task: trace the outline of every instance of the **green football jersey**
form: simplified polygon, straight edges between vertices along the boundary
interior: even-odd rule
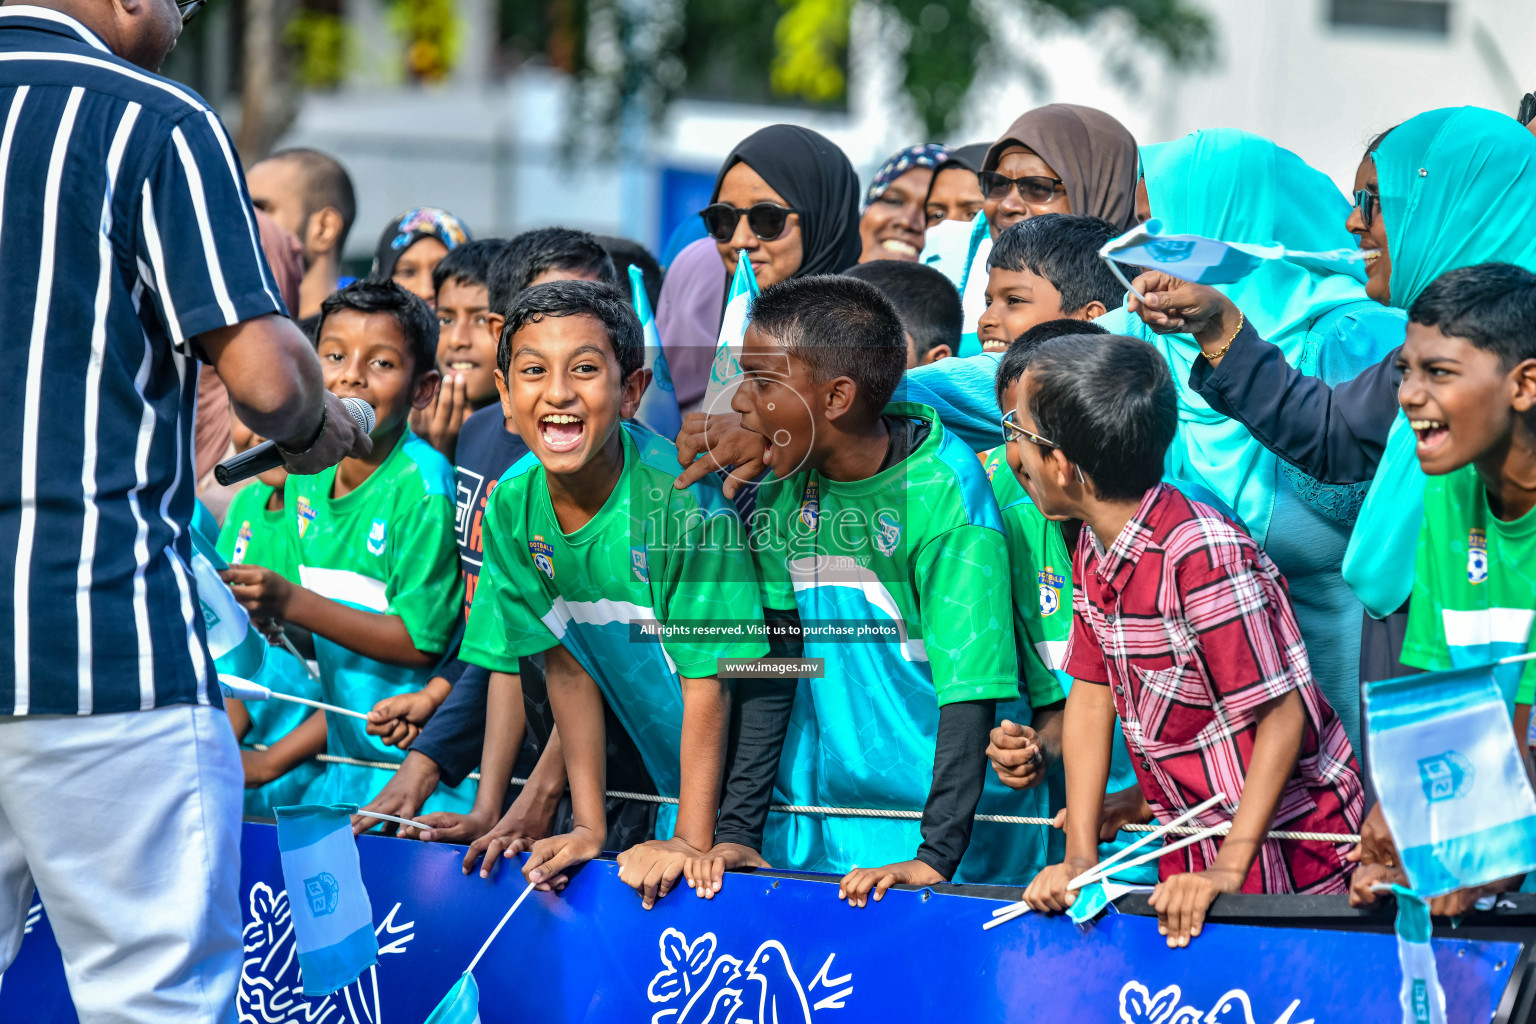
[[[462,604],[462,586],[455,527],[454,474],[448,460],[409,430],[363,484],[341,498],[332,497],[336,467],[308,476],[291,475],[285,485],[285,513],[293,527],[284,533],[289,542],[289,556],[300,585],[320,596],[371,612],[399,616],[418,650],[442,653],[451,641]],[[410,668],[376,661],[316,635],[315,646],[327,702],[365,713],[383,698],[422,689],[431,677],[431,668]],[[332,763],[305,795],[308,803],[367,803],[393,775],[386,770]],[[368,761],[402,762],[406,752],[366,733],[364,721],[348,717],[327,716],[328,753]],[[467,811],[473,800],[474,784],[469,781],[452,790],[440,787],[425,810]]]
[[[1428,478],[1424,496],[1424,514],[1419,536],[1414,582],[1402,662],[1429,670],[1441,670],[1482,664],[1533,649],[1532,624],[1536,614],[1536,509],[1509,523],[1490,513],[1484,488],[1473,465],[1469,465],[1455,472]],[[1536,661],[1497,667],[1494,673],[1508,704],[1530,704],[1536,691]]]
[[[517,673],[517,659],[563,645],[591,675],[635,743],[660,794],[678,796],[683,705],[680,678],[716,677],[721,658],[758,658],[767,654],[758,584],[736,512],[712,476],[682,491],[673,487],[678,465],[675,446],[651,432],[625,424],[622,428],[623,469],[610,497],[590,521],[570,534],[563,531],[552,507],[544,467],[530,453],[503,474],[488,500],[482,524],[484,562],[459,657],[497,672]],[[667,837],[675,825],[675,807],[658,817],[657,835]]]
[[[217,551],[231,565],[254,565],[270,569],[291,579],[295,574],[287,565],[289,543],[283,531],[293,529],[292,521],[286,514],[286,508],[268,509],[268,503],[275,489],[256,479],[235,493],[227,509],[223,526],[218,535]]]
[[[801,683],[811,697],[797,702],[795,728],[815,738],[815,770],[796,774],[815,789],[813,804],[920,810],[929,796],[940,706],[958,701],[1019,699],[1007,548],[998,509],[976,455],[945,430],[927,406],[894,402],[885,414],[926,421],[930,432],[903,461],[864,480],[838,483],[808,469],[761,485],[752,524],[753,540],[771,606],[798,610],[804,632],[804,657],[824,659],[824,676]],[[910,859],[921,842],[918,821],[826,817],[821,825],[826,869],[838,871]]]

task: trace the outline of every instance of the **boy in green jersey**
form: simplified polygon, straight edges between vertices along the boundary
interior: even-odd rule
[[[605,729],[601,693],[634,740],[659,793],[679,800],[658,813],[657,838],[622,852],[620,877],[640,893],[647,909],[677,881],[685,858],[710,848],[718,808],[731,694],[717,678],[719,660],[765,655],[758,586],[734,508],[711,479],[682,490],[672,487],[677,455],[672,443],[628,422],[648,382],[641,326],[632,308],[608,285],[583,281],[561,281],[528,288],[507,309],[496,376],[503,407],[532,451],[501,477],[488,502],[482,525],[484,561],[460,657],[491,670],[480,798],[499,816],[501,793],[524,737],[517,659],[544,652],[549,697],[564,753],[575,823],[571,832],[535,842],[523,872],[543,890],[563,888],[573,869],[601,853],[605,839]]]
[[[1427,479],[1407,631],[1401,661],[1430,671],[1478,665],[1535,649],[1532,625],[1536,615],[1536,364],[1536,275],[1509,264],[1487,264],[1451,271],[1430,284],[1410,307],[1406,339],[1397,361],[1403,376],[1398,400],[1417,438],[1416,454]],[[1403,878],[1378,804],[1365,821],[1351,895],[1355,903],[1375,902],[1371,884]],[[1496,667],[1494,674],[1509,705],[1519,748],[1524,752],[1536,679],[1536,661]],[[1514,888],[1516,879],[1480,890],[1462,890],[1432,902],[1432,913],[1458,916],[1483,892]]]
[[[449,689],[430,672],[450,640],[461,604],[461,583],[454,525],[453,473],[445,458],[407,429],[409,412],[430,403],[439,381],[432,361],[438,325],[426,304],[392,283],[357,282],[324,300],[317,348],[328,389],[343,397],[358,397],[374,408],[373,452],[313,476],[291,476],[285,484],[284,505],[290,518],[284,566],[234,565],[222,575],[253,618],[291,622],[314,633],[326,701],[361,712],[388,698],[405,696],[412,706],[408,714],[377,727],[352,718],[312,716],[292,734],[282,762],[268,765],[276,773],[320,751],[357,760],[397,762]],[[304,794],[308,803],[366,803],[388,780],[389,770],[332,762]],[[472,783],[440,790],[424,809],[464,810],[474,795]]]
[[[904,370],[906,347],[902,324],[892,304],[871,285],[849,277],[814,276],[786,281],[763,291],[754,304],[740,359],[744,377],[731,403],[746,428],[761,434],[772,448],[773,474],[758,490],[751,535],[770,608],[799,611],[806,658],[824,658],[825,676],[804,683],[796,713],[814,716],[816,804],[923,810],[922,822],[828,816],[821,823],[826,866],[845,873],[838,896],[860,907],[895,884],[927,884],[954,879],[970,844],[972,821],[986,776],[985,745],[997,702],[1018,700],[1006,543],[996,504],[976,456],[948,434],[928,407],[888,402]]]

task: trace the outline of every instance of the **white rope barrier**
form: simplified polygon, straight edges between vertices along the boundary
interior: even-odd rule
[[[904,820],[922,820],[921,811],[803,805],[772,805],[770,811],[795,814]],[[1269,839],[1354,844],[1360,841],[1359,835],[1276,830],[1267,834]],[[1051,826],[1052,818],[978,813],[973,820],[980,822],[1022,825]],[[370,761],[321,753],[315,759],[324,763],[332,763],[394,771],[400,768],[399,763]],[[679,799],[652,794],[618,791],[608,791],[605,797],[649,803],[676,805]],[[1207,828],[1183,826],[1165,830],[1167,834],[1185,836],[1208,832]],[[1154,832],[1160,827],[1152,824],[1127,824],[1122,826],[1122,832]],[[527,784],[527,779],[514,777],[509,780],[511,785],[520,786]],[[1214,836],[1226,835],[1230,825],[1217,826]],[[465,778],[479,781],[481,775],[476,771]],[[255,749],[266,749],[258,744]]]

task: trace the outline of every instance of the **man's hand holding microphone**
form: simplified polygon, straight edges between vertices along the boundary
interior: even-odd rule
[[[372,446],[370,435],[375,422],[373,409],[358,398],[340,398],[326,390],[319,423],[307,434],[286,442],[267,440],[216,466],[215,475],[219,484],[227,486],[283,465],[290,472],[302,475],[318,473],[348,457],[360,457],[369,454]]]

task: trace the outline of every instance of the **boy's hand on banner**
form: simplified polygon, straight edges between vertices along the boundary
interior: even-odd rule
[[[684,867],[684,876],[687,883],[700,897],[710,899],[722,889],[724,872],[734,870],[753,870],[773,867],[761,855],[759,851],[743,844],[733,843],[717,843],[706,854],[687,857]]]
[[[709,415],[695,412],[684,417],[681,430],[676,440],[680,465],[685,466],[674,487],[685,488],[718,470],[731,469],[723,487],[726,497],[733,498],[744,484],[756,480],[772,462],[772,452],[768,440],[761,435],[742,426],[740,413]]]
[[[245,609],[252,619],[282,620],[286,618],[288,603],[295,588],[293,584],[279,574],[260,566],[250,565],[234,565],[223,570],[218,574],[229,586],[239,604]]]
[[[1382,894],[1371,890],[1374,885],[1410,884],[1400,865],[1399,856],[1379,802],[1366,815],[1360,829],[1361,842],[1346,855],[1346,859],[1359,865],[1351,877],[1350,902],[1353,907],[1367,907],[1377,903]]]
[[[1405,873],[1399,868],[1372,863],[1359,865],[1350,877],[1349,901],[1352,907],[1360,908],[1374,906],[1382,898],[1390,893],[1373,890],[1378,886],[1389,886],[1395,884],[1409,887],[1410,883]]]
[[[641,896],[643,909],[649,910],[672,890],[683,875],[687,860],[704,855],[679,837],[666,840],[652,840],[636,845],[618,856],[619,878],[636,891]]]
[[[362,808],[405,818],[414,818],[440,780],[440,769],[435,761],[423,754],[411,752],[390,780],[374,799]],[[402,827],[393,822],[354,816],[352,820],[353,835],[359,835],[378,825],[382,835],[398,835],[403,838],[420,838],[419,830]]]
[[[493,828],[495,820],[493,813],[480,807],[477,803],[468,813],[434,812],[417,818],[422,824],[417,836],[423,841],[456,844],[470,844]],[[475,857],[466,855],[463,866],[464,875],[470,874]]]
[[[1001,782],[1010,789],[1021,790],[1037,787],[1045,778],[1048,764],[1044,749],[1033,728],[1006,720],[991,730],[986,754],[995,773]]]
[[[1244,880],[1234,872],[1214,868],[1203,871],[1177,874],[1158,884],[1149,898],[1149,905],[1158,912],[1160,934],[1165,935],[1169,948],[1182,948],[1201,933],[1207,911],[1219,894],[1240,892]]]
[[[551,800],[531,792],[531,786],[524,786],[522,791],[499,821],[471,844],[465,858],[465,871],[467,875],[476,857],[481,859],[480,877],[489,878],[499,860],[530,850],[536,842],[547,837],[558,801],[558,794]]]
[[[1068,910],[1076,901],[1077,890],[1067,890],[1067,884],[1097,863],[1097,859],[1079,857],[1048,866],[1038,873],[1026,888],[1022,898],[1035,912],[1058,913]]]
[[[1226,319],[1235,323],[1238,317],[1237,307],[1223,294],[1211,286],[1192,283],[1159,271],[1147,271],[1133,281],[1134,290],[1126,296],[1128,309],[1139,316],[1150,329],[1157,333],[1186,333],[1198,337],[1219,327]],[[1145,296],[1145,303],[1135,292]]]
[[[571,832],[543,839],[535,843],[523,867],[523,874],[540,891],[560,891],[568,885],[570,878],[581,866],[601,855],[605,836],[578,824]]]
[[[850,907],[865,907],[873,890],[873,899],[878,902],[892,885],[900,884],[913,885],[930,885],[943,883],[949,880],[934,868],[921,860],[915,859],[875,868],[854,868],[839,883],[839,900],[846,900]]]

